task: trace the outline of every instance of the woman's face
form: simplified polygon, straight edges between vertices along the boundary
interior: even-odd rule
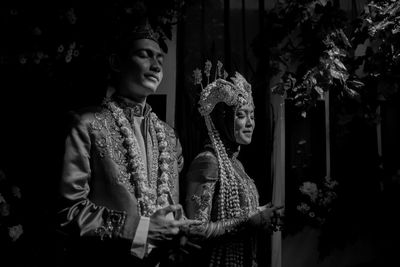
[[[255,126],[254,113],[254,107],[252,104],[248,104],[238,108],[236,111],[234,121],[234,133],[235,139],[237,143],[242,145],[246,145],[251,143],[253,131]]]

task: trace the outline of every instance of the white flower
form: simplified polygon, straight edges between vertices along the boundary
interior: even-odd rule
[[[0,204],[0,214],[5,217],[6,215],[7,217],[10,213],[10,205],[8,203],[4,202]]]
[[[316,184],[311,182],[304,182],[302,186],[300,187],[300,191],[304,194],[308,195],[311,199],[313,201],[315,201],[317,199],[318,193],[318,189]]]
[[[162,151],[166,149],[168,145],[167,141],[164,140],[159,142],[159,147],[161,151]]]
[[[169,153],[164,151],[165,152],[161,152],[159,157],[160,157],[161,160],[166,161],[170,159],[170,155]]]
[[[19,224],[8,228],[9,232],[9,236],[10,236],[13,242],[15,242],[23,233],[23,228],[21,224]]]
[[[161,165],[160,163],[160,167],[161,171],[165,172],[168,171],[169,167],[170,166],[166,163],[162,163]]]
[[[301,204],[297,206],[297,210],[302,212],[305,213],[310,210],[310,206],[303,202]]]
[[[57,49],[58,52],[61,53],[64,51],[64,46],[61,44]]]
[[[157,131],[156,136],[159,140],[164,140],[166,136],[164,132],[158,132]]]

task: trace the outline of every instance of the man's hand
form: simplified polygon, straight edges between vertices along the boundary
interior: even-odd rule
[[[187,226],[193,224],[198,224],[199,222],[195,220],[190,220],[186,219],[183,215],[183,210],[182,205],[178,204],[176,205],[171,205],[164,208],[156,211],[150,218],[150,222],[148,234],[148,242],[154,245],[160,246],[167,241],[171,241],[174,237],[178,236],[181,227]]]

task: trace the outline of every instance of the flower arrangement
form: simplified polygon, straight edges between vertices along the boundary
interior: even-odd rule
[[[12,184],[8,181],[4,172],[0,169],[0,228],[1,242],[11,243],[16,242],[20,239],[24,232],[21,215],[18,208],[20,204],[21,198],[21,193],[20,188]]]
[[[307,218],[313,224],[321,225],[325,222],[326,218],[331,210],[333,202],[337,197],[335,190],[338,184],[338,182],[329,177],[325,177],[322,183],[319,183],[308,181],[303,182],[299,188],[302,195],[302,199],[299,205],[297,205],[297,210]]]

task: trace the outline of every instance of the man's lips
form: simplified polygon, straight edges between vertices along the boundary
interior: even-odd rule
[[[148,79],[154,80],[154,81],[158,82],[159,80],[158,76],[157,76],[153,74],[145,74],[144,76]]]

